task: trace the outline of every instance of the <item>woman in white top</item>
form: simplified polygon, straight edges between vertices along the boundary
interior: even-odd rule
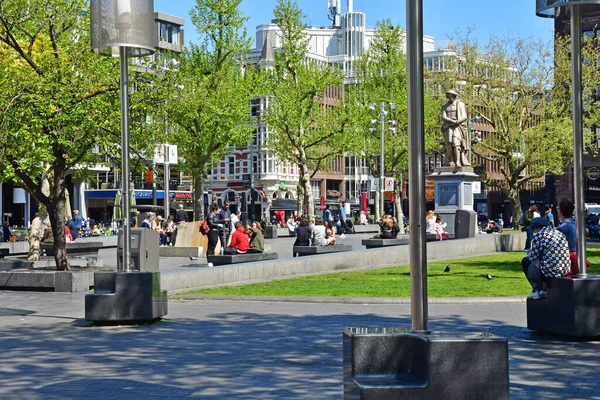
[[[363,225],[367,225],[368,224],[368,220],[366,216],[364,211],[361,211],[360,216],[359,224]]]
[[[426,220],[426,233],[430,233],[437,234],[436,230],[435,229],[435,224],[434,211],[430,209],[427,213]]]

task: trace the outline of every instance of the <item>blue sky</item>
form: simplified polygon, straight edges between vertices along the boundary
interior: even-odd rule
[[[467,27],[475,28],[475,35],[482,43],[486,43],[491,34],[499,36],[509,34],[523,38],[533,36],[548,39],[552,37],[553,23],[552,19],[536,17],[535,12],[535,0],[423,0],[424,18],[424,34],[433,36],[436,40],[446,40],[448,34],[453,34],[458,29],[464,31]],[[366,13],[367,26],[374,26],[378,20],[388,18],[406,28],[406,1],[388,0],[354,0],[354,10]],[[249,35],[254,39],[256,26],[270,21],[274,17],[272,12],[277,0],[242,0],[241,7],[242,11],[249,19],[247,26]],[[186,42],[198,40],[195,29],[189,18],[189,11],[196,4],[196,0],[154,0],[155,10],[185,18]],[[327,16],[327,0],[296,0],[306,16],[306,23],[317,26],[330,25]],[[347,0],[341,0],[342,13],[347,10]]]

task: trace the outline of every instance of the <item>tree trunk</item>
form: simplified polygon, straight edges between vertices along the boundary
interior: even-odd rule
[[[314,201],[314,197],[313,197],[309,178],[304,180],[305,188],[306,189],[304,189],[307,201],[307,213],[309,220],[314,216],[314,210],[315,206]]]
[[[378,221],[381,217],[382,216],[380,208],[380,192],[379,190],[375,192],[374,204],[375,208],[375,220]]]
[[[54,242],[55,260],[57,270],[62,271],[71,271],[67,254],[66,247],[65,221],[64,210],[65,205],[64,190],[60,190],[57,195],[55,191],[54,202],[48,205],[48,210]]]
[[[519,219],[523,211],[522,210],[520,199],[519,190],[518,189],[514,190],[509,190],[506,194],[510,202],[512,211],[512,218],[511,222],[514,229],[517,229]]]
[[[404,234],[405,232],[403,219],[402,200],[402,175],[399,176],[401,177],[397,177],[394,191],[395,201],[396,216],[398,224],[400,229],[399,233]]]
[[[205,215],[204,204],[204,181],[201,175],[198,177],[194,177],[193,181],[194,191],[194,221],[198,221],[203,220]]]
[[[305,197],[303,181],[299,180],[299,182],[297,186],[297,216],[303,216],[304,214]]]
[[[36,216],[32,221],[28,239],[29,245],[29,249],[27,257],[27,261],[36,261],[40,259],[40,244],[44,236],[45,232],[48,228],[50,223],[47,213],[46,214],[45,210],[43,214],[38,212]]]

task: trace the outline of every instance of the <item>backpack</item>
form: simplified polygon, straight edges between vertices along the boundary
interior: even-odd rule
[[[205,219],[199,223],[199,232],[204,235],[207,235],[210,230],[209,224],[208,223],[206,219]]]

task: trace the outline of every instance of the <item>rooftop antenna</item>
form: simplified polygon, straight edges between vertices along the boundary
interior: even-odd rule
[[[332,22],[332,27],[337,27],[341,26],[340,21],[341,21],[341,17],[340,0],[328,0],[328,17]]]

